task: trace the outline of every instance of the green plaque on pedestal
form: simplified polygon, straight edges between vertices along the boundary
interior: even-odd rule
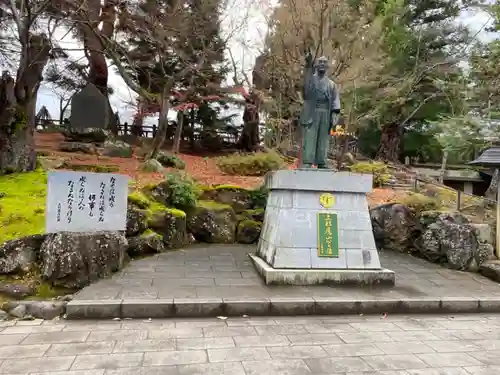
[[[338,233],[338,223],[337,214],[333,213],[318,213],[318,257],[333,257],[335,258],[339,256]]]

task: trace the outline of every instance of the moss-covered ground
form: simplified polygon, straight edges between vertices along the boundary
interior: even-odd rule
[[[0,176],[0,244],[6,241],[27,235],[44,233],[45,224],[45,201],[47,185],[47,173],[41,170],[29,173],[23,173]]]

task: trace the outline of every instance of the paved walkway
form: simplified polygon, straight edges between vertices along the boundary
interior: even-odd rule
[[[281,297],[300,298],[305,296],[314,297],[332,297],[340,299],[436,297],[500,297],[500,284],[491,281],[477,274],[450,270],[408,255],[391,252],[380,253],[382,266],[396,272],[396,286],[392,288],[335,288],[324,286],[303,287],[297,286],[266,286],[255,270],[247,254],[255,251],[255,246],[229,245],[213,245],[211,246],[198,246],[181,251],[165,253],[133,261],[121,272],[116,274],[110,279],[102,280],[85,288],[76,295],[77,300],[132,300],[182,298],[196,299],[217,298],[262,298]]]
[[[277,318],[243,318],[188,320],[59,321],[36,321],[0,322],[0,374],[89,375],[305,375],[500,375],[500,315],[474,315],[453,316],[368,316]]]

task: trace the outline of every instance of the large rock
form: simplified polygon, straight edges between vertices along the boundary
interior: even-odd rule
[[[244,244],[252,244],[257,242],[260,236],[261,231],[262,227],[262,222],[251,220],[243,220],[238,223],[236,237],[236,242]]]
[[[86,154],[97,154],[97,149],[95,145],[91,143],[73,142],[62,142],[59,146],[59,150],[65,152],[80,152]]]
[[[136,236],[145,231],[148,227],[147,221],[148,219],[146,211],[141,210],[129,205],[127,209],[126,233],[127,237],[131,237]]]
[[[187,227],[186,214],[182,211],[174,209],[165,209],[153,213],[152,217],[148,220],[148,226],[156,232],[162,235],[165,246],[169,249],[179,248],[183,246],[187,243],[188,236],[187,235]]]
[[[164,167],[162,165],[158,160],[154,159],[149,159],[142,164],[141,169],[144,172],[155,173],[162,172],[164,171]]]
[[[184,161],[177,156],[163,151],[160,151],[156,157],[156,159],[163,167],[181,169],[185,169],[185,165]]]
[[[107,276],[119,270],[124,266],[128,244],[124,235],[116,232],[78,233],[61,232],[54,234],[49,234],[40,249],[42,277],[54,285],[69,288],[81,288],[99,279]]]
[[[435,217],[435,221],[427,226],[422,235],[421,242],[420,255],[426,259],[436,263],[447,263],[450,268],[460,270],[473,271],[477,271],[483,263],[492,258],[492,247],[482,246],[479,242],[476,234],[478,231],[473,225],[469,224],[467,219],[462,214],[446,213],[441,213]]]
[[[24,274],[30,272],[36,268],[39,257],[39,251],[45,238],[45,235],[33,235],[5,242],[4,244],[0,246],[0,274]]]
[[[236,187],[230,187],[221,186],[205,190],[203,193],[202,199],[207,200],[212,200],[219,203],[229,205],[233,208],[236,213],[240,213],[251,208],[252,208],[252,202],[249,191],[245,189]]]
[[[213,202],[200,202],[200,205],[195,208],[188,213],[187,225],[190,233],[192,233],[196,240],[211,243],[234,243],[235,239],[237,219],[235,212],[229,205],[218,204]]]
[[[489,260],[491,261],[486,261],[482,264],[481,264],[479,268],[479,272],[484,276],[490,279],[500,283],[500,261],[498,260]]]
[[[133,156],[133,150],[132,146],[125,142],[120,140],[109,140],[104,143],[104,148],[102,154],[109,157],[130,158]]]
[[[370,214],[375,241],[378,249],[392,250],[402,252],[413,252],[417,250],[418,238],[421,233],[422,228],[416,216],[404,205],[396,203],[388,203],[376,207],[370,210]]]
[[[111,137],[111,133],[105,129],[99,128],[85,128],[83,129],[72,129],[69,131],[64,132],[65,138],[69,141],[89,143],[104,143],[107,139]]]
[[[17,284],[3,283],[0,282],[0,295],[4,295],[11,298],[16,299],[22,299],[26,297],[34,295],[36,292],[34,288],[28,285],[21,284]]]
[[[128,254],[133,257],[144,256],[149,254],[160,253],[166,251],[166,247],[163,241],[163,237],[156,233],[152,232],[150,233],[145,233],[139,236],[133,237],[128,239]]]

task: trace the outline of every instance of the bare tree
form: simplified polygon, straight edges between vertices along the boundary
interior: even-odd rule
[[[42,73],[49,59],[51,51],[49,37],[38,28],[38,21],[51,5],[51,1],[25,1],[19,2],[12,0],[0,2],[0,25],[4,28],[12,25],[11,32],[2,32],[0,42],[3,46],[0,51],[5,52],[13,52],[18,66],[15,76],[4,70],[0,79],[0,174],[13,172],[34,170],[36,163],[36,156],[34,146],[34,136],[37,94],[42,78]]]

